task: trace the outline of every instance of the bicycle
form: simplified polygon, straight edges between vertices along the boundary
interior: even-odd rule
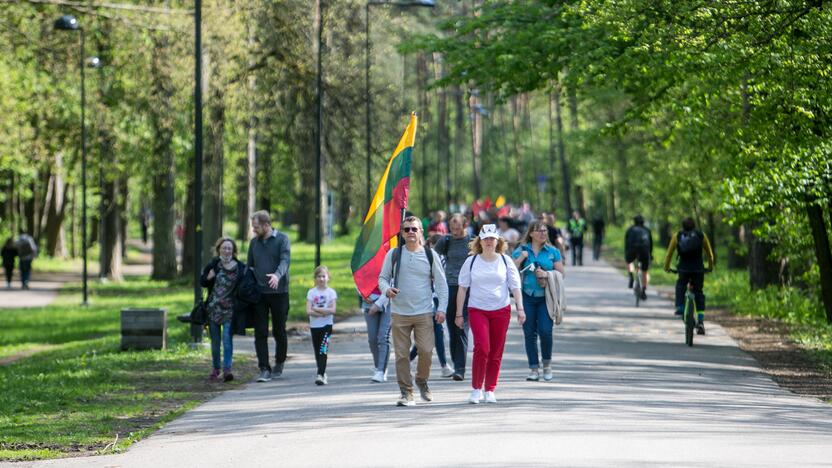
[[[685,295],[682,319],[685,325],[685,344],[690,347],[693,346],[693,341],[694,331],[696,328],[697,334],[704,335],[704,329],[697,328],[696,323],[699,312],[696,308],[696,304],[693,289],[693,281],[688,281]],[[673,269],[668,270],[674,274],[678,274],[678,270]]]
[[[634,276],[633,290],[635,297],[635,304],[638,308],[644,292],[643,287],[641,280],[641,262],[635,261]]]

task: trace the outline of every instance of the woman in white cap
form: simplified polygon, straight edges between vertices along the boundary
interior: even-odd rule
[[[507,331],[510,321],[510,304],[509,289],[517,298],[521,297],[521,285],[520,276],[514,262],[504,253],[508,243],[499,236],[497,228],[493,223],[482,227],[478,237],[474,238],[470,244],[470,255],[459,271],[457,301],[457,310],[462,310],[467,295],[470,330],[472,331],[474,344],[472,368],[472,391],[468,402],[476,404],[484,400],[489,403],[496,403],[495,390],[498,379]],[[526,320],[522,302],[517,302],[517,318],[520,325]],[[463,327],[463,317],[458,314],[455,320],[458,327]]]

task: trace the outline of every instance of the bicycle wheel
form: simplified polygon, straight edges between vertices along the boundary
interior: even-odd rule
[[[638,267],[635,271],[635,279],[633,287],[633,291],[635,296],[635,303],[636,307],[639,307],[640,302],[642,294],[642,290],[640,270]]]
[[[685,343],[689,346],[693,346],[693,338],[695,326],[695,309],[694,305],[693,300],[689,295],[686,295],[686,301],[684,314],[685,330]]]

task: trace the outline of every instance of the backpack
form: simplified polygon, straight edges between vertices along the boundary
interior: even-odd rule
[[[35,248],[34,243],[31,237],[27,236],[21,236],[19,239],[17,244],[18,254],[21,258],[32,256],[35,254]]]
[[[703,236],[699,231],[695,230],[689,231],[680,231],[677,235],[677,251],[679,252],[679,256],[684,259],[696,258],[696,256],[701,256],[703,245]]]
[[[650,243],[650,235],[649,231],[645,228],[640,226],[634,226],[631,232],[630,242],[632,247],[637,248],[645,248],[649,247]]]

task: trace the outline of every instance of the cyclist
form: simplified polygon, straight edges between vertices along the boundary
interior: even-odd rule
[[[647,299],[646,291],[649,279],[648,271],[652,257],[653,244],[651,231],[644,224],[644,219],[642,215],[636,215],[633,220],[633,225],[626,230],[625,237],[625,260],[627,264],[629,278],[628,283],[628,288],[633,288],[634,278],[633,274],[634,268],[634,263],[637,259],[641,264],[642,301]]]
[[[708,238],[702,231],[695,229],[695,223],[692,218],[688,217],[682,221],[682,230],[673,235],[668,247],[663,269],[669,273],[674,251],[678,254],[677,266],[678,276],[675,294],[676,315],[681,316],[684,312],[684,300],[685,292],[688,282],[692,284],[696,308],[698,312],[696,330],[699,335],[705,335],[704,323],[705,297],[703,292],[704,278],[704,272],[713,270],[714,264],[714,255]],[[706,270],[704,265],[703,254],[707,257],[708,269]]]

